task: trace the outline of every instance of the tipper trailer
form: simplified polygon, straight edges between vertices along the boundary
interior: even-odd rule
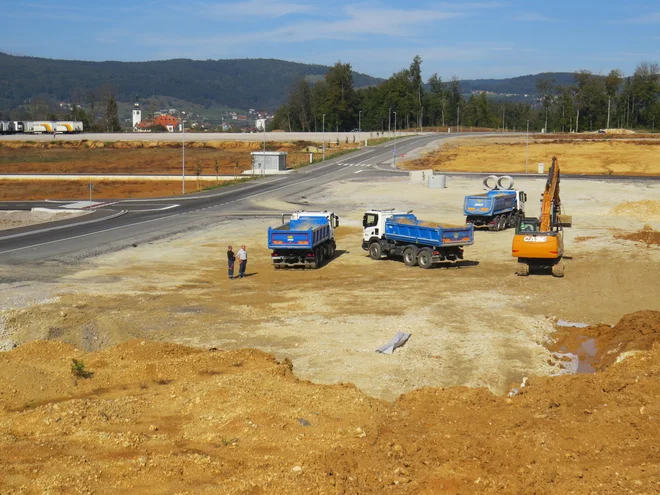
[[[524,209],[527,196],[523,191],[507,190],[491,190],[482,194],[466,196],[464,202],[464,215],[467,217],[466,222],[478,227],[487,227],[492,231],[498,231],[503,230],[509,227],[515,227],[524,216]]]
[[[362,248],[367,251],[372,259],[379,260],[383,258],[402,258],[407,267],[418,265],[426,270],[435,264],[444,261],[456,261],[463,258],[463,247],[474,244],[474,227],[470,224],[458,227],[444,226],[420,220],[411,212],[399,211],[393,210],[371,210],[366,212],[363,217],[363,239]]]
[[[272,250],[271,257],[275,269],[300,267],[307,268],[318,268],[322,266],[324,261],[334,257],[336,250],[336,244],[333,230],[339,226],[339,217],[332,212],[322,211],[302,211],[282,216],[282,226],[268,229],[268,248]],[[290,217],[288,223],[283,223],[286,216]]]

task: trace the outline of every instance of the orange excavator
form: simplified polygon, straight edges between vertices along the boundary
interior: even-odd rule
[[[524,217],[518,222],[512,245],[512,256],[518,258],[519,267],[517,274],[523,276],[529,275],[532,268],[551,270],[552,275],[559,277],[564,277],[564,266],[561,262],[564,251],[563,228],[572,226],[572,217],[561,214],[561,202],[559,193],[560,173],[559,163],[556,157],[553,157],[541,201],[541,218]]]

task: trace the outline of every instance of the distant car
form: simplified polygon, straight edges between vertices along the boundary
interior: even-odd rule
[[[360,129],[355,128],[350,131],[351,132],[361,132],[361,129]]]

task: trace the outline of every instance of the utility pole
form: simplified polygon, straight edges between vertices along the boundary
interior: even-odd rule
[[[457,107],[457,132],[460,132],[460,107]]]
[[[393,167],[396,168],[396,140],[397,114],[395,110],[394,115],[394,131],[393,152]]]
[[[607,124],[606,128],[609,129],[610,125],[610,115],[611,101],[611,97],[608,97],[608,107],[607,120]]]
[[[358,148],[361,148],[361,138],[359,134],[361,133],[361,115],[362,111],[360,109],[358,117],[358,141],[359,145]]]
[[[505,108],[503,108],[502,114],[503,112],[502,123],[502,132],[504,132],[505,128]]]
[[[182,195],[186,194],[185,193],[185,124],[186,120],[182,120],[181,122],[182,130]]]
[[[263,176],[265,176],[266,162],[266,130],[265,123],[264,121],[263,132],[263,162],[262,166],[263,170]]]
[[[529,120],[527,120],[527,125],[526,144],[526,163],[525,172],[527,175],[528,171],[528,159],[529,151],[528,153],[529,141]]]
[[[323,129],[323,146],[322,161],[326,160],[325,159],[325,115],[327,114],[323,114],[322,116],[322,120],[323,124],[322,123]]]
[[[391,108],[390,106],[388,113],[388,135],[391,135]]]

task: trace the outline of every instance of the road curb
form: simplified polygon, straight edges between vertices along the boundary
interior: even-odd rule
[[[116,218],[123,215],[128,212],[124,210],[123,210],[111,215],[96,219],[79,222],[47,228],[46,228],[19,233],[6,236],[0,237],[0,241],[16,238],[23,237],[30,235],[39,234],[59,230],[66,228],[75,227],[83,225],[87,225],[104,221]]]

